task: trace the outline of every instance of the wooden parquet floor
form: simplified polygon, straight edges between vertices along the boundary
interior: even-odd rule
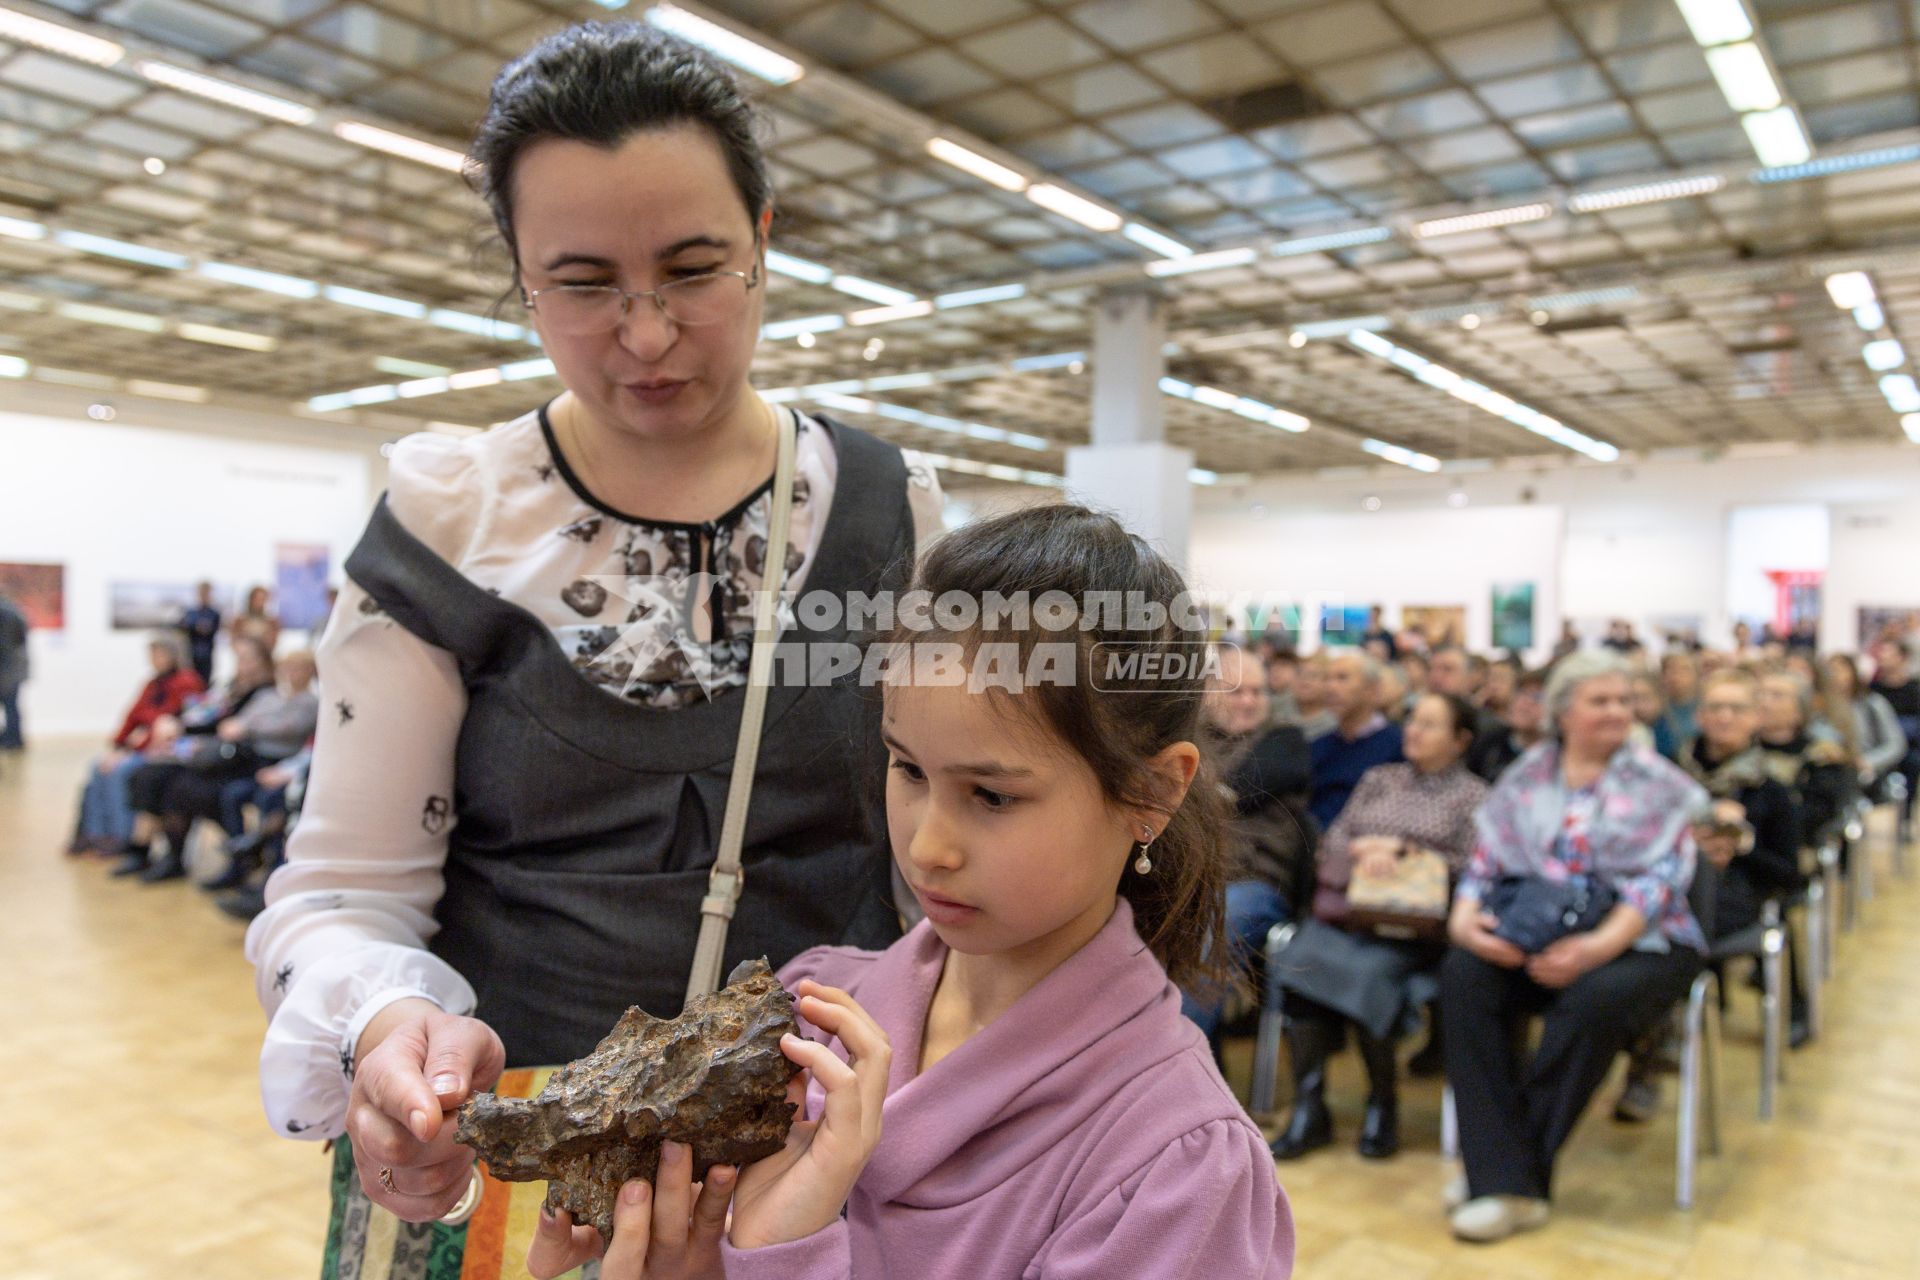
[[[255,1065],[262,1022],[241,950],[242,929],[186,883],[148,887],[107,878],[96,860],[61,858],[77,782],[92,743],[40,742],[25,756],[0,756],[0,1077],[10,1081],[0,1123],[0,1275],[13,1280],[265,1280],[316,1276],[325,1216],[325,1161],[317,1148],[269,1132],[258,1104]],[[1300,1276],[1341,1280],[1653,1280],[1913,1280],[1920,1275],[1920,879],[1892,878],[1885,830],[1874,832],[1880,894],[1841,942],[1826,1037],[1792,1057],[1776,1120],[1756,1120],[1758,1000],[1736,981],[1723,1061],[1724,1154],[1703,1160],[1696,1211],[1672,1208],[1674,1120],[1671,1083],[1660,1118],[1644,1128],[1618,1127],[1596,1106],[1564,1155],[1554,1221],[1544,1231],[1485,1249],[1450,1239],[1437,1198],[1446,1173],[1437,1150],[1438,1084],[1410,1081],[1402,1094],[1407,1151],[1389,1163],[1362,1162],[1350,1149],[1363,1089],[1350,1054],[1336,1066],[1333,1099],[1341,1136],[1337,1147],[1280,1169],[1298,1221]],[[1230,1073],[1244,1081],[1251,1043],[1232,1045]]]

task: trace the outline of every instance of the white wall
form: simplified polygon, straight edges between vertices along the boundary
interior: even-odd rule
[[[388,436],[354,428],[203,406],[183,406],[114,395],[117,418],[109,424],[87,419],[85,394],[15,382],[0,389],[0,560],[65,564],[66,629],[34,632],[30,640],[33,675],[24,692],[23,718],[30,734],[108,733],[147,670],[143,634],[109,631],[109,583],[116,580],[192,581],[204,576],[222,583],[273,584],[275,542],[317,543],[330,547],[336,580],[385,476],[377,446]]]
[[[1823,602],[1823,646],[1848,649],[1855,645],[1855,611],[1860,604],[1920,605],[1920,447],[1869,446],[1736,451],[1722,458],[1674,457],[1610,466],[1531,463],[1463,474],[1428,476],[1396,468],[1273,480],[1200,491],[1192,532],[1195,573],[1229,590],[1315,578],[1330,567],[1341,575],[1335,585],[1352,601],[1398,605],[1460,603],[1470,607],[1470,643],[1486,643],[1475,617],[1484,618],[1490,586],[1538,563],[1537,548],[1515,540],[1545,536],[1472,523],[1487,508],[1529,510],[1562,530],[1556,574],[1540,567],[1535,635],[1549,645],[1563,617],[1586,619],[1696,614],[1705,620],[1707,641],[1724,645],[1728,637],[1729,529],[1735,507],[1809,503],[1831,512],[1830,561]],[[1382,500],[1378,513],[1361,511],[1368,495]],[[1465,495],[1466,507],[1448,505],[1454,489]],[[1354,533],[1370,527],[1385,535]]]

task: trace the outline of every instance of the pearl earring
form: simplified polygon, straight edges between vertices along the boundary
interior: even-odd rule
[[[1142,876],[1149,874],[1152,869],[1152,862],[1148,854],[1149,847],[1156,837],[1150,827],[1143,825],[1142,829],[1143,840],[1139,846],[1138,855],[1133,864],[1135,871]]]

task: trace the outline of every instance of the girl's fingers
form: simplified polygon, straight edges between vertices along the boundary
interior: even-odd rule
[[[654,1187],[651,1233],[655,1255],[664,1252],[676,1259],[684,1249],[688,1232],[688,1220],[694,1201],[692,1175],[693,1162],[691,1148],[679,1142],[663,1142]]]
[[[615,1207],[613,1240],[606,1252],[601,1271],[604,1280],[639,1280],[643,1277],[651,1241],[652,1190],[646,1182],[635,1179],[623,1185]]]
[[[737,1172],[733,1166],[713,1165],[709,1169],[693,1209],[689,1238],[690,1249],[696,1256],[717,1245],[726,1228],[728,1208],[737,1178]]]
[[[567,1210],[550,1213],[543,1207],[538,1217],[536,1234],[529,1247],[526,1264],[528,1272],[537,1280],[548,1280],[572,1270],[603,1253],[598,1231],[590,1227],[575,1226]]]

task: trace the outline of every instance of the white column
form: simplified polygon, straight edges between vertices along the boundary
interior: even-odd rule
[[[1092,370],[1094,383],[1091,444],[1067,450],[1066,484],[1068,499],[1111,512],[1132,530],[1157,546],[1177,568],[1186,569],[1193,503],[1188,473],[1193,455],[1164,442],[1164,397],[1158,386],[1165,369],[1165,301],[1155,288],[1112,290],[1098,298]]]

